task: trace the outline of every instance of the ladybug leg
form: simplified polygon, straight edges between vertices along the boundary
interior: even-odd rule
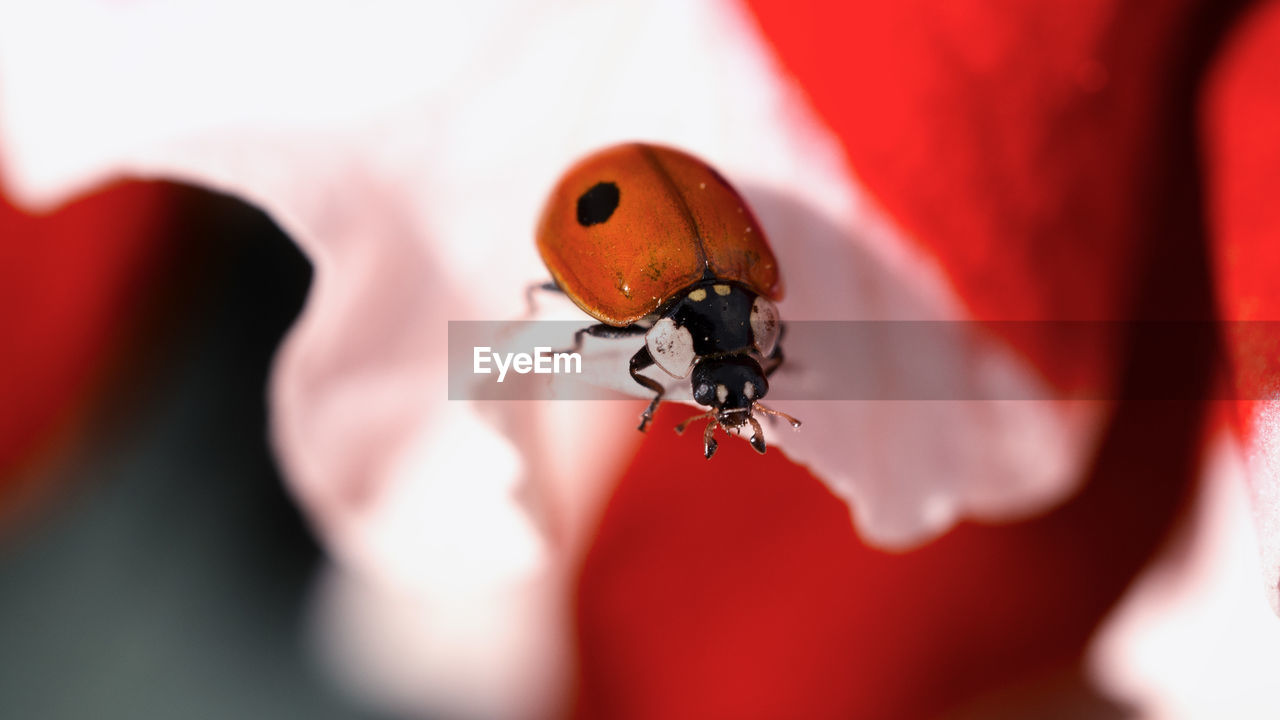
[[[749,442],[753,448],[760,454],[766,453],[766,444],[762,427],[758,421],[754,416],[748,415],[748,420],[753,430],[753,435]]]
[[[588,335],[594,337],[608,339],[614,339],[630,337],[647,333],[648,328],[636,324],[620,327],[600,323],[582,328],[575,332],[573,346],[567,352],[580,352],[583,342],[583,337]],[[650,360],[650,365],[654,361]]]
[[[655,392],[655,395],[646,409],[641,416],[641,422],[637,430],[644,432],[664,394],[665,388],[659,383],[651,378],[639,374],[639,371],[651,366],[656,363],[645,345],[631,357],[630,364],[630,375],[637,383]]]
[[[536,313],[537,308],[534,296],[536,291],[555,292],[563,292],[553,280],[539,283],[533,283],[526,287],[525,296],[527,309],[525,319],[533,317]]]
[[[711,459],[717,450],[718,444],[714,437],[714,431],[718,424],[714,419],[706,425],[704,432],[704,456],[707,460]]]
[[[656,381],[638,372],[655,364],[647,346],[642,346],[631,358],[629,366],[630,375],[637,383],[655,392],[655,396],[641,416],[640,431],[645,431],[665,391],[664,387]],[[648,327],[637,324],[620,327],[600,323],[582,328],[575,332],[573,346],[566,352],[578,352],[582,346],[584,336],[612,339],[631,337],[645,334],[649,331]]]

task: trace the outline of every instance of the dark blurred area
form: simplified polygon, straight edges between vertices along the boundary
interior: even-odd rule
[[[0,538],[0,718],[355,718],[369,715],[338,695],[311,658],[304,629],[307,592],[321,555],[297,509],[291,504],[268,449],[265,388],[274,351],[303,304],[310,280],[310,264],[266,215],[236,199],[186,188],[164,186],[167,221],[149,275],[132,286],[126,322],[116,323],[105,369],[98,369],[78,411],[64,414],[38,460],[22,463],[20,485],[40,488]],[[24,237],[9,235],[5,243],[23,243]]]

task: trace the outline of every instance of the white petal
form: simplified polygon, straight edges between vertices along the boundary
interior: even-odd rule
[[[1248,448],[1247,479],[1248,495],[1261,549],[1263,589],[1275,612],[1280,615],[1280,398],[1255,403],[1255,415],[1251,424],[1251,436],[1245,441]]]
[[[1280,669],[1280,624],[1261,593],[1255,529],[1251,522],[1243,465],[1236,445],[1221,436],[1208,453],[1205,478],[1194,504],[1195,513],[1183,536],[1174,539],[1156,565],[1144,573],[1103,627],[1090,652],[1093,674],[1104,689],[1139,708],[1141,717],[1174,720],[1225,717],[1247,719],[1280,718],[1280,693],[1276,692]]]

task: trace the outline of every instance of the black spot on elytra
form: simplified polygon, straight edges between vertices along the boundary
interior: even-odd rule
[[[620,192],[618,186],[612,182],[599,182],[581,195],[577,202],[577,220],[579,224],[585,227],[605,222],[610,218],[618,206],[620,198]]]

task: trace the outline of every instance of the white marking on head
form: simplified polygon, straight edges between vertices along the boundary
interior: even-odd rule
[[[780,331],[780,323],[776,306],[765,297],[757,297],[752,306],[750,317],[750,322],[754,344],[757,350],[765,357],[770,356],[776,347]]]
[[[690,373],[696,358],[692,336],[688,329],[677,325],[672,318],[662,318],[655,323],[645,336],[645,343],[656,364],[665,372],[676,378],[685,378]]]
[[[727,401],[728,395],[728,388],[723,384],[717,384],[716,389],[716,395],[719,402],[722,406]]]
[[[726,296],[730,294],[731,290],[730,286],[723,284],[713,284],[713,289],[717,295],[722,296]]]
[[[745,397],[750,400],[755,398],[756,389],[753,383],[749,381],[744,383],[744,387],[743,392]]]
[[[690,292],[688,296],[691,301],[700,302],[706,299],[707,295],[705,288],[699,288]]]

